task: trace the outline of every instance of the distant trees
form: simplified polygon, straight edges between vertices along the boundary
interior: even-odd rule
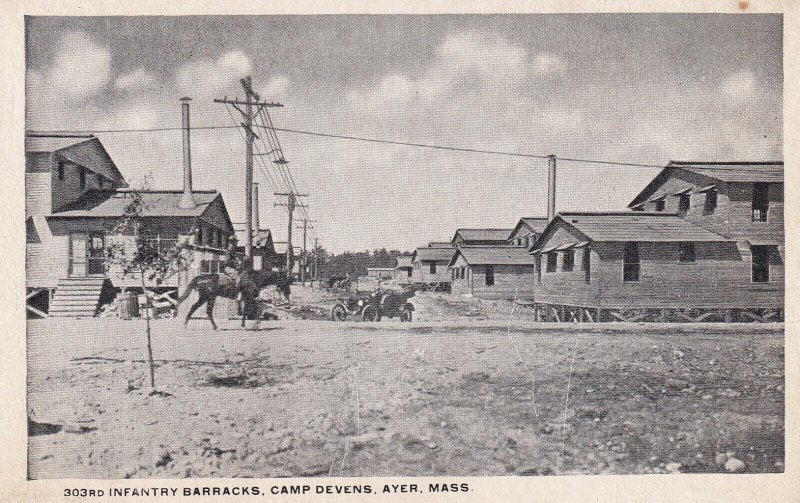
[[[383,248],[371,251],[367,250],[360,252],[344,252],[340,254],[334,254],[330,253],[322,247],[318,247],[315,251],[319,259],[319,276],[326,277],[344,276],[348,275],[352,277],[365,276],[367,273],[367,268],[378,267],[394,267],[396,264],[396,257],[407,252],[394,249],[390,250]]]

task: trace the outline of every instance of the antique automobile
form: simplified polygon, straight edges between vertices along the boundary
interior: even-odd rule
[[[407,300],[415,293],[411,291],[398,292],[390,291],[385,291],[380,288],[371,294],[355,294],[346,299],[340,299],[331,310],[331,320],[336,321],[345,321],[348,316],[360,316],[363,321],[375,322],[379,321],[384,317],[393,318],[398,316],[401,322],[411,322],[414,306]]]

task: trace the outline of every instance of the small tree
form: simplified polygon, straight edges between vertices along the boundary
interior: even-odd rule
[[[144,216],[147,207],[144,196],[145,189],[127,191],[124,196],[130,200],[125,207],[123,215],[112,230],[112,235],[122,238],[111,243],[105,251],[109,264],[117,266],[119,273],[124,277],[138,277],[146,300],[144,319],[147,355],[149,367],[151,388],[155,389],[155,368],[153,359],[150,314],[153,305],[146,289],[147,283],[161,285],[167,278],[186,268],[188,261],[185,251],[189,248],[187,243],[176,240],[174,244],[170,241],[160,241],[157,231],[153,227],[153,220]]]

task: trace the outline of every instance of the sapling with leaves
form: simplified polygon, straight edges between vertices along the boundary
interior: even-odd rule
[[[113,265],[122,276],[139,279],[146,303],[143,316],[146,335],[147,353],[150,375],[150,385],[155,391],[155,368],[153,359],[150,316],[153,306],[151,297],[147,293],[147,285],[160,286],[171,276],[186,268],[188,264],[187,252],[189,244],[180,240],[161,240],[159,236],[159,221],[155,218],[145,216],[147,208],[143,190],[132,190],[124,193],[126,202],[123,215],[116,224],[111,233],[114,238],[105,251],[109,265]]]

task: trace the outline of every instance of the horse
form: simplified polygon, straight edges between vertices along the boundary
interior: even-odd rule
[[[250,306],[255,304],[261,290],[266,287],[272,285],[289,301],[292,279],[279,272],[267,271],[247,271],[240,273],[238,281],[225,274],[201,274],[192,279],[184,292],[178,299],[178,305],[185,301],[194,290],[198,291],[199,298],[191,307],[185,319],[184,327],[186,327],[192,314],[205,303],[207,307],[207,315],[214,330],[218,329],[213,317],[213,310],[216,298],[220,296],[236,300],[240,293],[244,304],[241,326],[244,327],[248,314],[254,312]]]

